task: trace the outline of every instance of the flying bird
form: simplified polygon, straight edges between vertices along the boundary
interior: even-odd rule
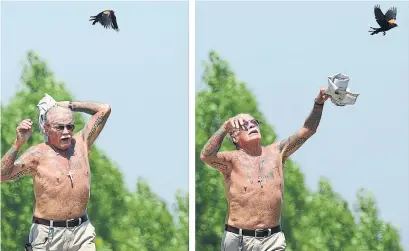
[[[383,32],[384,37],[387,31],[393,28],[398,27],[396,20],[397,11],[396,7],[393,7],[389,9],[388,10],[384,15],[379,5],[375,5],[374,8],[374,13],[376,21],[379,24],[380,28],[376,28],[370,27],[372,30],[368,32],[372,32],[371,33],[370,35],[379,34],[377,33]]]
[[[102,12],[95,16],[91,16],[89,21],[93,21],[92,25],[94,25],[98,22],[105,28],[107,29],[111,28],[118,32],[119,30],[116,19],[115,12],[112,10],[106,10]]]

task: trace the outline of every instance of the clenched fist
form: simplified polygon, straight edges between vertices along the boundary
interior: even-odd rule
[[[26,119],[22,121],[19,124],[16,129],[17,143],[22,146],[23,145],[25,144],[32,134],[32,127],[33,123],[30,119]]]
[[[318,96],[317,96],[315,101],[317,102],[315,103],[321,104],[325,103],[325,102],[330,96],[326,94],[325,95],[326,89],[324,86],[323,88],[321,88],[319,93]]]

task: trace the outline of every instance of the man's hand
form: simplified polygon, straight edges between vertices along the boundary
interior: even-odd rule
[[[21,147],[25,144],[32,134],[32,127],[33,123],[30,119],[26,119],[22,121],[19,124],[16,129],[16,134],[17,138],[15,144],[16,142],[16,146],[20,148]]]
[[[239,114],[239,115],[233,117],[226,121],[223,125],[223,127],[227,133],[229,133],[234,130],[237,129],[241,129],[239,128],[245,129],[244,126],[244,121],[243,114]]]
[[[324,88],[321,88],[319,93],[315,101],[317,102],[315,103],[321,104],[325,103],[326,99],[327,101],[330,96],[326,94],[325,93],[327,88],[323,87]]]

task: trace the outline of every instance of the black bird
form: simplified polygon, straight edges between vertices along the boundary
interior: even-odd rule
[[[396,24],[396,19],[397,11],[396,7],[393,7],[389,9],[388,10],[384,15],[379,5],[375,5],[374,8],[374,12],[375,18],[380,27],[381,28],[377,28],[369,27],[373,30],[368,31],[372,33],[369,35],[379,34],[377,33],[383,32],[384,37],[386,33],[386,31],[399,26]]]
[[[95,16],[91,16],[89,21],[93,21],[92,25],[95,25],[95,23],[99,22],[103,27],[107,29],[111,28],[117,31],[118,32],[119,30],[116,19],[115,12],[112,10],[106,10],[102,12]]]

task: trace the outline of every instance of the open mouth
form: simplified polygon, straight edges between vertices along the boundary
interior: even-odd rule
[[[249,135],[255,134],[258,134],[258,130],[255,129],[251,131],[250,130]]]
[[[69,143],[69,142],[71,138],[69,137],[62,137],[61,140],[62,143]]]

